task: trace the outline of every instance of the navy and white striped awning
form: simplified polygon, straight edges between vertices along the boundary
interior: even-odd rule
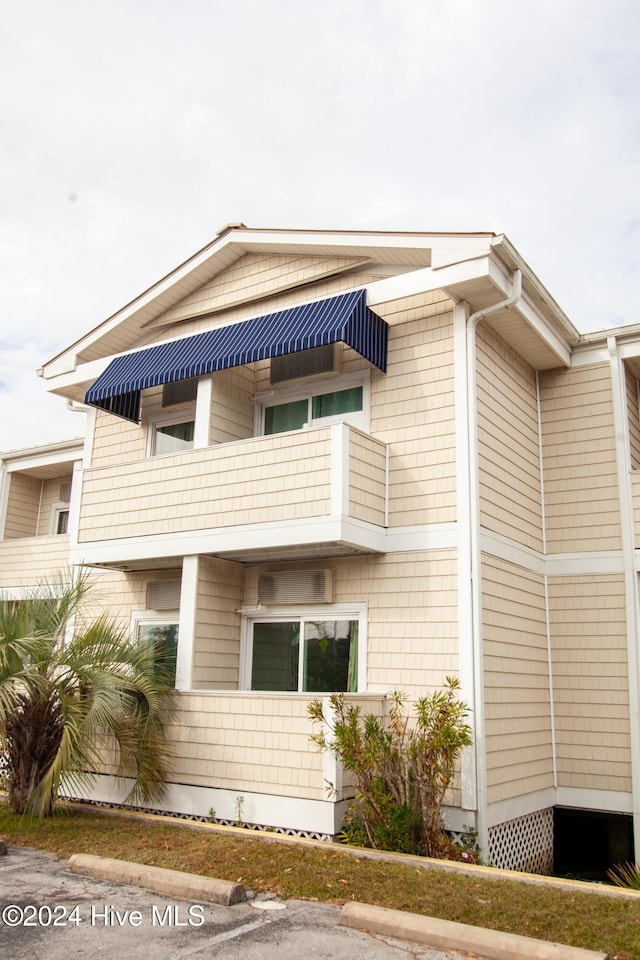
[[[208,374],[219,370],[342,341],[384,372],[386,368],[388,329],[386,322],[366,307],[364,289],[318,301],[143,349],[114,358],[86,394],[85,402],[136,423],[140,420],[140,391],[149,387]]]

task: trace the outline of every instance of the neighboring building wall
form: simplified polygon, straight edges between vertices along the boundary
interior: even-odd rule
[[[38,528],[37,534],[46,536],[56,532],[52,529],[54,506],[59,506],[63,507],[68,506],[70,500],[63,501],[61,498],[61,488],[67,484],[71,483],[72,475],[68,474],[42,482],[42,487]]]
[[[627,406],[628,427],[630,446],[630,461],[631,469],[635,471],[640,469],[640,407],[639,386],[637,378],[635,377],[628,366],[625,366],[625,375]]]
[[[485,528],[535,550],[542,550],[542,509],[536,377],[535,371],[490,329],[481,323],[477,331],[477,356],[478,422],[481,523]]]
[[[553,640],[553,667],[558,776],[558,786],[570,788],[622,792],[631,790],[627,648],[624,585],[623,576],[600,576],[551,577],[549,585],[551,631]]]
[[[553,553],[621,550],[621,533],[615,450],[615,432],[609,367],[606,363],[567,370],[547,371],[540,375],[541,397],[547,552]]]
[[[3,587],[32,588],[46,579],[55,579],[59,574],[69,572],[69,537],[65,535],[33,537],[25,539],[11,539],[0,542],[0,591]]]
[[[484,555],[483,560],[483,628],[488,791],[488,803],[504,801],[553,787],[553,757],[544,578],[521,567]]]
[[[9,476],[9,489],[4,534],[4,539],[22,538],[35,536],[37,531],[42,484],[41,480],[14,471]]]

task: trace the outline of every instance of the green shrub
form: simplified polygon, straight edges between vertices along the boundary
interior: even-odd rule
[[[444,689],[419,699],[414,705],[414,717],[410,720],[406,713],[404,695],[396,691],[391,694],[389,715],[384,720],[372,714],[362,715],[359,706],[349,706],[343,694],[331,695],[329,716],[325,716],[322,701],[316,700],[309,705],[309,715],[322,729],[311,738],[320,748],[332,750],[345,769],[354,773],[356,784],[356,801],[350,807],[341,836],[347,842],[393,851],[449,858],[456,855],[442,821],[442,802],[454,775],[456,762],[463,748],[472,744],[471,729],[466,720],[468,709],[458,698],[459,680],[447,677]]]

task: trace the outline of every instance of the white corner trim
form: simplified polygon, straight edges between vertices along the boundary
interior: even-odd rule
[[[624,562],[627,646],[630,741],[632,796],[636,861],[640,860],[640,629],[638,576],[635,568],[634,511],[630,480],[630,452],[625,377],[625,371],[619,355],[616,339],[612,336],[608,338],[607,345],[609,353],[615,432],[616,460],[622,536],[622,551]]]
[[[175,685],[177,690],[187,691],[191,689],[192,685],[198,591],[199,565],[199,556],[192,555],[183,557],[180,599],[180,612],[176,664],[176,676]]]

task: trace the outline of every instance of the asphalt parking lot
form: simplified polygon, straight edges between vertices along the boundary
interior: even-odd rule
[[[136,887],[74,875],[66,871],[66,862],[32,849],[9,847],[8,855],[0,858],[0,955],[10,960],[75,960],[99,960],[121,956],[131,960],[181,960],[189,957],[253,960],[403,960],[457,960],[468,955],[372,935],[338,925],[340,908],[330,904],[258,898],[231,906],[190,902],[159,895]]]

